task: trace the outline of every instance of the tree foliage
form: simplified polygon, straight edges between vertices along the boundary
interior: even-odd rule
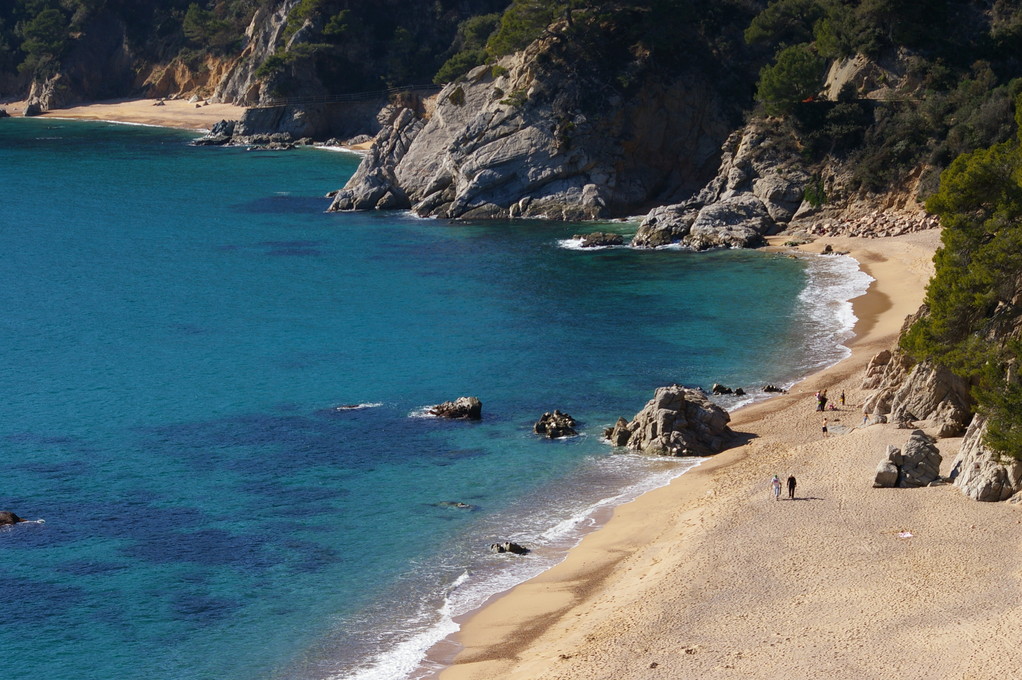
[[[1022,459],[1022,392],[1017,373],[1022,352],[1022,343],[1013,330],[1017,321],[1022,320],[1022,308],[1015,307],[1022,290],[1022,170],[1022,141],[1017,138],[957,157],[941,175],[940,188],[927,202],[927,210],[939,215],[944,226],[942,245],[935,257],[935,274],[927,289],[928,314],[916,322],[902,338],[902,347],[916,358],[932,360],[975,382],[974,394],[981,411],[989,415],[988,444],[1000,452]],[[1018,98],[1015,109],[1022,112],[1022,98]]]
[[[798,103],[817,94],[822,84],[824,72],[825,62],[808,44],[803,43],[784,48],[778,53],[775,61],[772,65],[764,66],[760,73],[759,83],[757,89],[757,99],[763,103],[768,113],[775,114],[790,113]]]

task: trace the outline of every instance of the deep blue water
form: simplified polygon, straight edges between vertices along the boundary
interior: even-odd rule
[[[190,147],[191,133],[97,123],[11,119],[0,121],[0,446],[6,460],[0,507],[44,522],[0,531],[0,677],[18,679],[270,680],[279,678],[408,677],[429,645],[451,630],[450,617],[557,560],[588,524],[593,507],[620,502],[683,471],[691,462],[651,460],[615,451],[599,440],[603,426],[639,410],[657,386],[674,382],[700,386],[785,384],[844,355],[837,343],[850,326],[848,300],[864,283],[848,284],[855,263],[744,252],[572,250],[562,240],[586,227],[548,223],[453,224],[394,213],[326,214],[324,192],[340,187],[358,164],[354,156],[310,149],[282,153]],[[452,423],[416,416],[424,406],[465,395],[479,396],[485,406],[482,423]],[[583,437],[549,443],[530,434],[532,422],[556,407],[582,421]],[[514,562],[486,553],[488,543],[509,538],[531,544],[536,554]],[[468,511],[436,505],[454,499],[474,506]],[[616,222],[600,229],[635,229]]]

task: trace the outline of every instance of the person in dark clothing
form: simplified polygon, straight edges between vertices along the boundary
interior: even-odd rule
[[[794,499],[794,495],[797,482],[795,476],[789,476],[787,480],[787,484],[788,492],[789,499]]]

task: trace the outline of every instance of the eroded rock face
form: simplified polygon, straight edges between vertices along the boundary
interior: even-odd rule
[[[734,248],[762,246],[764,236],[778,232],[791,221],[802,204],[804,190],[810,179],[794,150],[775,144],[765,121],[756,121],[731,135],[723,145],[721,162],[716,175],[695,197],[685,203],[654,208],[644,219],[632,242],[635,247],[656,247],[676,243],[698,250],[721,247]]]
[[[482,401],[475,397],[461,397],[453,401],[444,402],[440,404],[430,407],[427,412],[432,415],[443,418],[454,419],[481,420]]]
[[[883,417],[890,422],[914,422],[924,420],[933,421],[940,437],[962,436],[972,417],[973,402],[969,392],[969,383],[946,369],[927,362],[914,365],[904,353],[885,350],[872,358],[864,379],[863,388],[875,390],[863,402],[864,411],[876,417]]]
[[[959,453],[952,465],[953,482],[967,496],[978,501],[993,502],[1022,499],[1022,495],[1016,495],[1022,488],[1022,461],[1001,457],[984,445],[982,441],[986,428],[986,419],[978,415],[970,425],[966,433]]]
[[[647,454],[676,456],[707,455],[720,452],[734,435],[727,424],[731,419],[726,411],[712,402],[702,390],[673,385],[658,388],[654,396],[632,420],[626,423],[623,418],[605,434],[614,445],[627,447]]]
[[[552,38],[545,38],[494,65],[479,66],[460,81],[448,85],[437,95],[435,109],[428,119],[381,132],[358,171],[337,194],[331,210],[378,208],[410,208],[419,215],[463,219],[537,217],[565,220],[594,219],[629,213],[670,186],[684,194],[695,190],[713,173],[720,143],[728,131],[727,104],[714,92],[714,86],[691,74],[668,83],[651,77],[628,98],[614,96],[593,107],[591,89],[558,69],[558,61],[539,57],[557,46]]]

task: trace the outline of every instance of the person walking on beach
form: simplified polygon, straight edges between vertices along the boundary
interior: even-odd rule
[[[772,492],[775,500],[779,500],[781,491],[781,482],[778,476],[774,475],[771,481]]]
[[[843,389],[840,395],[840,403],[842,407],[846,405],[845,391],[844,393]]]
[[[828,400],[827,393],[826,389],[820,392],[819,405],[819,410],[822,411],[826,410],[826,405]]]
[[[788,495],[789,499],[794,499],[794,495],[797,482],[795,476],[789,476],[787,480]]]
[[[864,410],[863,417],[862,425],[864,426],[868,424],[869,422],[869,412]]]
[[[822,432],[824,437],[828,437],[829,436],[828,429],[828,419],[824,417],[822,425]]]

